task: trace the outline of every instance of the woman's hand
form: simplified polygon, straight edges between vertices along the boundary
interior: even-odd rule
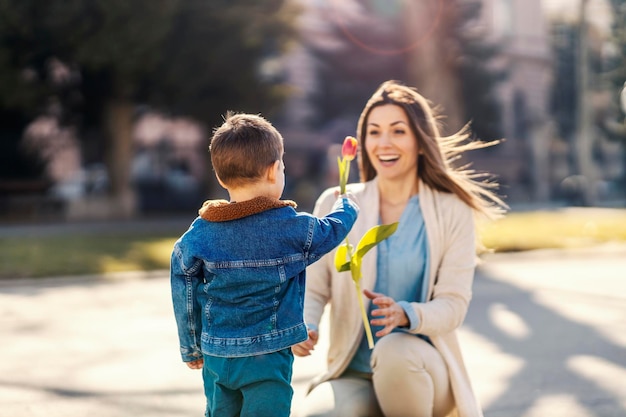
[[[377,338],[387,335],[395,328],[409,325],[409,321],[403,308],[395,302],[395,300],[381,293],[376,293],[365,289],[363,292],[365,296],[372,300],[372,303],[379,308],[374,310],[370,313],[374,316],[383,316],[380,318],[373,319],[369,322],[374,326],[384,326],[384,328],[376,333]]]
[[[316,330],[308,329],[308,339],[305,341],[298,344],[292,346],[292,350],[294,355],[302,357],[309,356],[314,349],[314,347],[317,343],[319,335]]]

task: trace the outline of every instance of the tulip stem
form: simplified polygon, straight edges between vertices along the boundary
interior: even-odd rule
[[[363,299],[361,288],[359,281],[355,281],[356,291],[357,289],[357,294],[361,310],[362,318],[367,338],[368,342],[369,349],[372,349],[374,347],[374,343],[371,329],[370,327],[368,318]]]
[[[345,194],[346,190],[346,188],[345,190],[349,178],[350,166],[350,161],[348,161],[344,159],[344,174],[343,187],[342,194]]]
[[[374,345],[372,334],[367,314],[364,303],[360,284],[361,276],[360,265],[354,265],[351,261],[351,270],[352,278],[355,284],[357,295],[359,302],[363,323],[367,337],[369,349],[372,349]],[[347,236],[345,239],[347,250],[348,259],[353,260],[353,254],[351,245],[349,243]]]
[[[374,345],[372,334],[361,290],[360,281],[361,277],[360,262],[355,261],[353,251],[347,236],[346,236],[345,241],[347,252],[347,257],[350,261],[350,268],[353,280],[355,284],[361,311],[362,318],[367,337],[369,348],[372,349]],[[345,194],[346,190],[346,185],[348,180],[350,168],[350,160],[345,157],[338,159],[340,194]]]

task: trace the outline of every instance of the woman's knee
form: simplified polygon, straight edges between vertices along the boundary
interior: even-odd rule
[[[370,416],[374,417],[381,416],[380,410],[376,401],[371,381],[361,378],[344,377],[337,379],[325,382],[314,388],[307,396],[301,405],[297,409],[295,413],[297,417],[355,417]]]
[[[447,368],[443,359],[437,350],[429,343],[414,335],[404,333],[393,333],[380,339],[377,343],[372,354],[373,381],[379,403],[385,414],[390,416],[425,415],[444,415],[452,408],[452,399]],[[412,410],[411,414],[406,410]]]
[[[426,365],[425,356],[422,352],[427,349],[432,347],[422,339],[414,335],[403,333],[392,333],[378,340],[371,355],[371,365],[374,372],[381,369],[388,369],[393,372],[410,368],[414,371],[424,369]]]

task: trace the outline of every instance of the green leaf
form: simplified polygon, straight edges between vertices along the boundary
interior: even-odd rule
[[[361,267],[360,258],[359,260],[356,254],[351,258],[351,259],[349,267],[353,281],[357,284],[358,284],[362,276],[361,271]]]
[[[343,272],[350,271],[350,262],[347,262],[340,266],[338,266],[336,265],[338,273],[339,272]]]
[[[347,244],[341,244],[337,249],[334,260],[337,271],[339,272],[350,271],[350,261],[348,258],[348,249]]]
[[[396,230],[398,226],[398,221],[392,224],[375,226],[368,230],[358,243],[355,256],[356,256],[359,263],[365,254],[376,245],[393,234]]]

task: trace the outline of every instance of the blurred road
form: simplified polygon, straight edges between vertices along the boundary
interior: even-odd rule
[[[175,326],[171,309],[167,272],[159,271],[151,273],[133,273],[104,277],[62,278],[25,281],[1,281],[0,287],[0,417],[125,417],[202,416],[204,405],[200,373],[188,369],[179,359]],[[599,248],[564,251],[542,251],[490,255],[479,269],[474,288],[474,298],[461,335],[468,367],[487,417],[613,417],[626,416],[626,247],[608,245]],[[323,367],[325,344],[321,342],[313,357],[296,359],[294,378],[296,407],[304,394],[308,379]]]

